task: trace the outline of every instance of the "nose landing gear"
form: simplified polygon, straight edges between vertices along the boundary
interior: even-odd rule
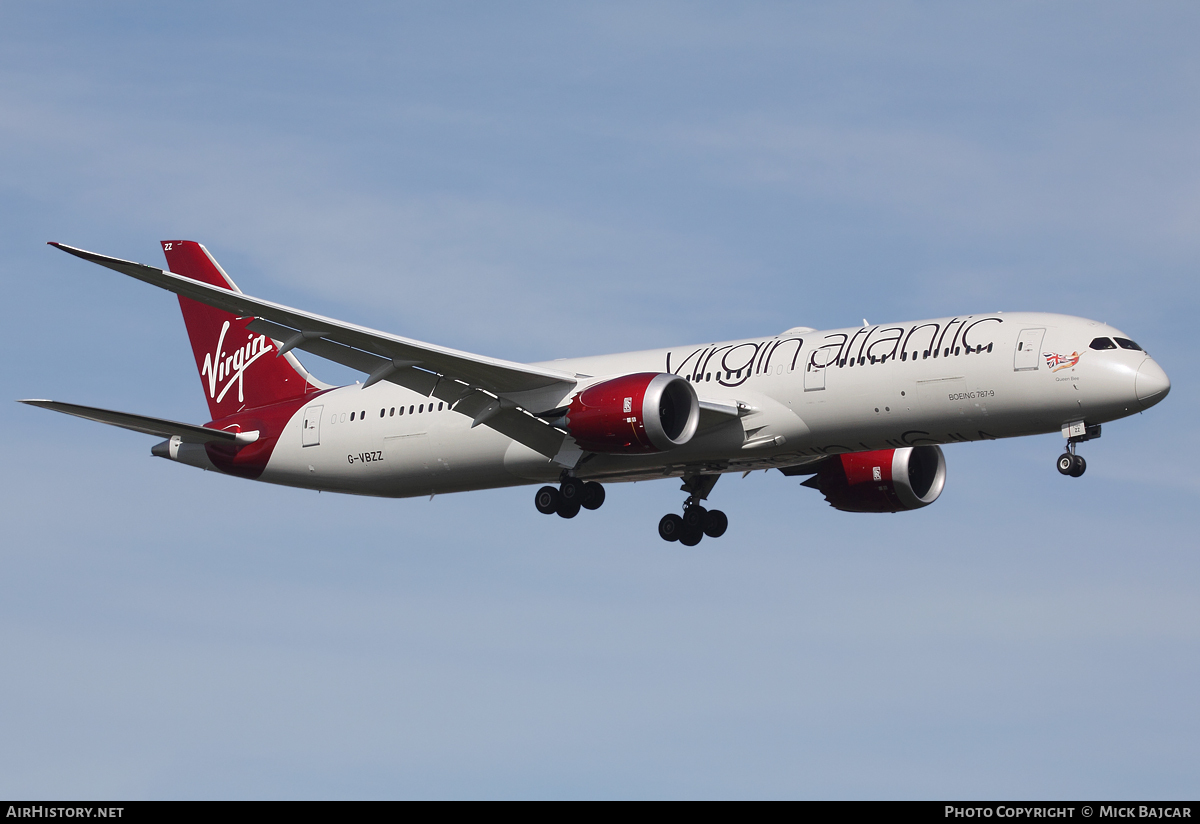
[[[1060,455],[1056,464],[1058,471],[1062,474],[1077,478],[1083,475],[1086,470],[1087,463],[1082,456],[1077,454],[1076,444],[1100,437],[1102,427],[1098,424],[1089,426],[1081,422],[1064,426],[1064,434],[1069,434],[1067,451]]]
[[[594,482],[586,482],[571,476],[564,476],[559,488],[548,486],[540,487],[535,496],[535,507],[543,514],[557,514],[563,518],[574,518],[581,509],[596,510],[605,502],[605,490],[601,484]]]
[[[715,539],[724,534],[728,526],[728,518],[721,510],[706,510],[700,502],[706,498],[718,479],[719,475],[685,476],[682,490],[690,493],[685,501],[682,516],[672,513],[665,515],[659,522],[658,530],[660,537],[669,542],[677,541],[685,546],[696,546],[705,535]]]
[[[1057,461],[1057,467],[1059,472],[1064,475],[1068,475],[1074,477],[1079,477],[1083,475],[1086,469],[1086,462],[1083,457],[1071,451],[1062,454]]]

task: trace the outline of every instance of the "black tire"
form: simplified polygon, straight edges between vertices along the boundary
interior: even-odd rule
[[[557,510],[557,514],[564,519],[574,518],[580,512],[580,506],[578,502],[569,502],[561,499]]]
[[[581,504],[583,508],[594,511],[600,508],[604,502],[606,495],[604,487],[600,484],[595,482],[588,482],[584,484],[584,492]]]
[[[661,538],[666,541],[671,542],[678,541],[684,530],[682,519],[673,512],[664,516],[660,521],[658,527],[658,531]]]
[[[703,530],[697,530],[685,529],[683,534],[679,538],[679,543],[684,546],[692,547],[698,545],[704,536]]]
[[[685,507],[682,519],[685,527],[689,530],[702,533],[707,511],[704,507],[697,505]]]
[[[1057,468],[1060,473],[1064,475],[1070,475],[1074,467],[1074,456],[1069,453],[1063,453],[1057,460]]]
[[[1082,456],[1078,455],[1074,455],[1073,466],[1069,474],[1073,477],[1077,478],[1083,475],[1086,470],[1086,462]]]
[[[561,499],[558,489],[550,486],[544,486],[538,490],[535,496],[535,505],[539,512],[546,515],[555,514],[558,510]]]
[[[704,534],[711,538],[719,538],[726,532],[728,525],[728,519],[724,512],[719,510],[711,510],[706,515],[703,528]]]
[[[584,482],[576,478],[567,478],[560,486],[559,491],[563,501],[572,503],[578,505],[584,499],[585,486]]]

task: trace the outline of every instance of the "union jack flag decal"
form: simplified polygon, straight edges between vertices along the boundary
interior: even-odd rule
[[[1076,351],[1069,356],[1051,352],[1044,352],[1043,355],[1046,360],[1047,365],[1051,371],[1059,371],[1063,369],[1069,368],[1077,364],[1080,358],[1080,354]]]

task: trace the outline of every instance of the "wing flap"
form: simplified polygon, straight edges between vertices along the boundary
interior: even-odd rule
[[[394,359],[371,353],[322,336],[303,339],[290,348],[302,350],[334,362],[371,375],[394,361]],[[428,396],[439,379],[437,374],[406,366],[388,374],[383,379]],[[286,342],[297,334],[296,330],[262,318],[258,318],[248,324],[246,328],[259,334],[265,334],[275,340]]]
[[[460,380],[431,372],[412,365],[395,366],[395,361],[323,338],[305,339],[294,347],[374,376],[382,374],[379,378],[427,396],[435,397],[454,406],[454,410],[473,419],[490,406],[495,404],[496,410],[480,422],[550,458],[557,456],[566,434],[508,402]],[[259,319],[246,326],[251,330],[280,340],[288,330],[270,321]]]

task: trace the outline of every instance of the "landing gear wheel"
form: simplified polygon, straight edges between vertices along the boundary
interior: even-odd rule
[[[606,495],[604,488],[601,484],[594,482],[588,482],[584,484],[584,490],[581,502],[582,507],[589,510],[597,510],[604,502]]]
[[[563,501],[577,505],[581,503],[584,497],[585,491],[585,486],[584,482],[576,478],[568,477],[561,483],[559,491]]]
[[[557,509],[557,514],[561,517],[567,519],[573,518],[580,512],[580,504],[577,502],[570,502],[565,500],[561,500]]]
[[[561,499],[559,491],[553,487],[549,486],[544,486],[538,490],[535,496],[535,505],[539,512],[548,515],[556,513]]]
[[[659,522],[658,531],[661,538],[666,541],[671,542],[679,540],[681,535],[684,531],[684,525],[681,517],[672,513],[664,516]]]
[[[703,523],[703,530],[704,534],[711,538],[719,538],[726,532],[728,525],[728,518],[721,510],[712,510],[708,511]]]
[[[699,530],[695,530],[685,529],[684,533],[679,538],[679,543],[685,546],[692,547],[700,543],[704,535],[703,531]]]
[[[1086,470],[1086,462],[1082,456],[1077,454],[1072,456],[1073,460],[1073,465],[1069,472],[1071,477],[1079,477],[1083,475]]]
[[[685,507],[682,519],[685,526],[688,530],[702,533],[707,513],[706,509],[698,505],[694,505]]]
[[[1075,456],[1068,452],[1061,455],[1057,460],[1057,468],[1060,473],[1064,475],[1071,475],[1075,465]]]

